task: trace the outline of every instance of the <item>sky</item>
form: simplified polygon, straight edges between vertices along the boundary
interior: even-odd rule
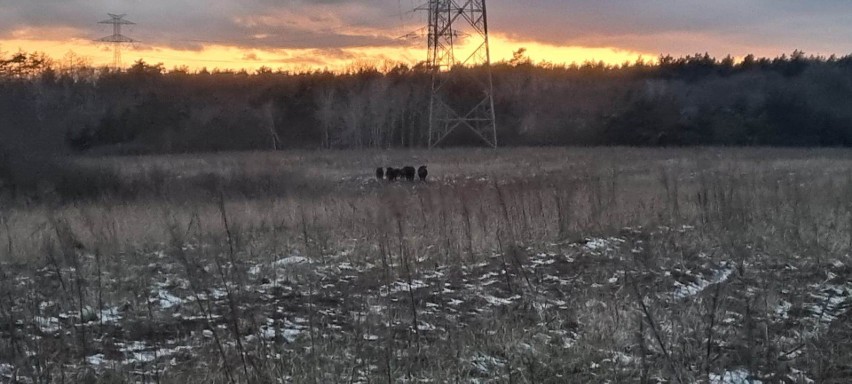
[[[414,11],[428,0],[0,0],[0,52],[43,51],[55,59],[70,58],[69,51],[97,66],[112,63],[111,46],[93,40],[112,34],[112,26],[97,23],[110,18],[106,13],[127,14],[126,19],[137,24],[123,27],[123,34],[139,41],[123,47],[123,62],[125,66],[139,59],[172,67],[239,69],[253,70],[262,66],[291,70],[320,69],[340,70],[366,65],[380,67],[395,63],[413,64],[426,59],[425,37],[401,38],[426,26],[426,13]],[[617,64],[642,58],[652,60],[664,53],[674,56],[707,52],[716,57],[755,55],[772,57],[798,49],[812,55],[852,54],[852,0],[533,0],[529,1],[491,0],[487,2],[493,61],[507,60],[521,47],[534,62],[565,63],[595,61]]]

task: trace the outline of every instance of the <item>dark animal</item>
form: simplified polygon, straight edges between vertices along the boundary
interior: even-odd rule
[[[387,180],[389,181],[395,181],[399,176],[399,170],[391,167],[386,168],[386,172]]]
[[[404,166],[401,171],[402,175],[406,180],[410,181],[414,181],[416,172],[415,168],[411,166]]]
[[[375,172],[376,176],[377,179],[382,180],[384,177],[384,170],[382,167],[378,167]]]
[[[424,165],[423,165],[418,168],[417,173],[420,180],[421,181],[426,181],[427,176],[428,174],[427,167]]]

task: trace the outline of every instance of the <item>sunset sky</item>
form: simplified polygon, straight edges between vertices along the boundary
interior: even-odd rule
[[[162,63],[168,68],[183,65],[193,68],[245,68],[251,70],[263,66],[287,69],[337,69],[366,64],[380,66],[384,61],[414,63],[425,59],[425,39],[398,38],[426,26],[426,14],[411,11],[427,1],[397,0],[1,0],[0,5],[0,51],[43,51],[58,60],[71,51],[99,66],[112,63],[111,47],[92,41],[112,33],[111,26],[96,23],[109,18],[106,13],[125,13],[137,25],[125,27],[122,33],[140,41],[124,49],[124,65],[141,58],[150,63]],[[633,61],[640,56],[652,60],[660,54],[682,55],[707,52],[715,56],[755,54],[759,56],[774,56],[800,49],[811,55],[852,54],[852,0],[536,0],[530,1],[490,0],[488,6],[494,61],[510,59],[513,51],[523,47],[534,61],[565,63],[601,60],[610,63]]]

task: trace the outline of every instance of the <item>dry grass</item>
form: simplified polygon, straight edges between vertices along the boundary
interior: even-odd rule
[[[605,382],[736,382],[737,375],[770,382],[846,382],[851,376],[852,351],[842,341],[849,337],[852,218],[850,209],[852,152],[837,150],[722,149],[589,149],[523,148],[499,150],[296,152],[79,159],[87,166],[114,169],[137,193],[85,201],[6,201],[0,216],[0,283],[6,293],[0,300],[0,380],[95,382]],[[390,184],[372,179],[375,166],[428,164],[431,182]]]

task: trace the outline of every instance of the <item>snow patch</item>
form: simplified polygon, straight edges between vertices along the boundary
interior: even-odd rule
[[[255,265],[253,265],[248,271],[249,274],[255,276],[259,275],[261,273],[262,269],[261,265],[257,264]]]
[[[278,260],[273,263],[274,266],[281,267],[293,265],[297,264],[310,263],[310,260],[304,257],[295,255]]]
[[[428,287],[428,284],[420,280],[413,280],[410,284],[405,281],[397,281],[390,287],[389,291],[392,293],[407,292],[410,290],[412,291]]]
[[[676,289],[673,295],[676,300],[680,300],[696,296],[708,287],[712,285],[722,283],[728,280],[728,279],[734,271],[733,267],[725,263],[722,268],[718,269],[710,280],[700,278],[695,282],[688,284],[683,284],[679,282],[675,282]]]
[[[498,306],[509,305],[513,303],[513,301],[517,300],[521,298],[521,296],[517,295],[507,298],[500,298],[495,296],[482,294],[481,293],[480,297],[493,306]]]
[[[794,369],[796,368],[791,368],[791,373],[786,376],[794,382],[799,383],[810,384],[815,383],[815,381],[806,376],[804,372],[800,370]]]
[[[113,323],[117,322],[122,319],[122,318],[117,307],[112,307],[110,308],[102,309],[100,312],[100,318],[102,322],[107,323]]]
[[[135,341],[120,349],[125,355],[124,364],[129,365],[149,363],[161,358],[167,358],[180,352],[185,351],[191,351],[192,347],[188,346],[178,346],[174,348],[160,348],[158,349],[150,347],[143,342]]]
[[[608,244],[607,239],[594,238],[593,239],[589,239],[584,246],[586,249],[594,251],[603,249],[607,248]]]
[[[223,298],[227,296],[227,291],[223,289],[219,288],[211,288],[210,290],[209,288],[210,296],[215,299],[219,299]]]
[[[276,330],[274,328],[266,327],[262,327],[260,334],[262,338],[267,339],[265,340],[270,340],[274,339],[276,334]]]
[[[52,335],[58,333],[60,329],[60,325],[58,317],[44,317],[36,316],[34,320],[39,329],[45,334]]]
[[[850,309],[852,306],[849,302],[852,284],[841,285],[829,284],[819,284],[810,286],[818,293],[812,293],[810,296],[817,301],[811,305],[810,310],[815,315],[817,322],[827,325],[836,320]]]
[[[618,245],[625,242],[624,239],[612,237],[613,238],[595,238],[587,239],[585,244],[583,246],[586,250],[593,251],[602,251],[609,250]]]
[[[298,338],[298,337],[302,332],[302,330],[297,328],[285,328],[279,330],[279,335],[283,338],[289,343],[295,342]]]
[[[0,363],[0,378],[4,378],[11,379],[13,375],[14,371],[14,367],[12,365],[4,363]]]
[[[104,355],[102,354],[95,354],[97,355],[88,356],[86,357],[86,361],[89,365],[93,366],[98,367],[104,364]]]
[[[709,375],[709,380],[710,384],[762,384],[761,380],[752,379],[748,378],[751,376],[749,372],[743,369],[739,369],[734,371],[725,371],[722,375],[712,374]]]
[[[418,332],[419,331],[433,331],[437,329],[435,326],[429,323],[422,321],[420,321],[417,327]]]
[[[776,317],[779,319],[785,320],[789,318],[789,312],[792,308],[792,303],[783,300],[782,299],[776,307],[774,312]]]
[[[479,372],[486,375],[501,371],[505,367],[505,363],[501,360],[495,357],[483,354],[484,353],[477,353],[471,360],[470,362],[474,369]]]
[[[554,264],[556,260],[557,255],[553,254],[543,253],[537,253],[532,260],[532,264],[538,266],[544,266]]]
[[[159,306],[163,309],[169,309],[180,305],[184,302],[182,299],[172,294],[163,288],[159,288],[157,292],[157,298]]]

